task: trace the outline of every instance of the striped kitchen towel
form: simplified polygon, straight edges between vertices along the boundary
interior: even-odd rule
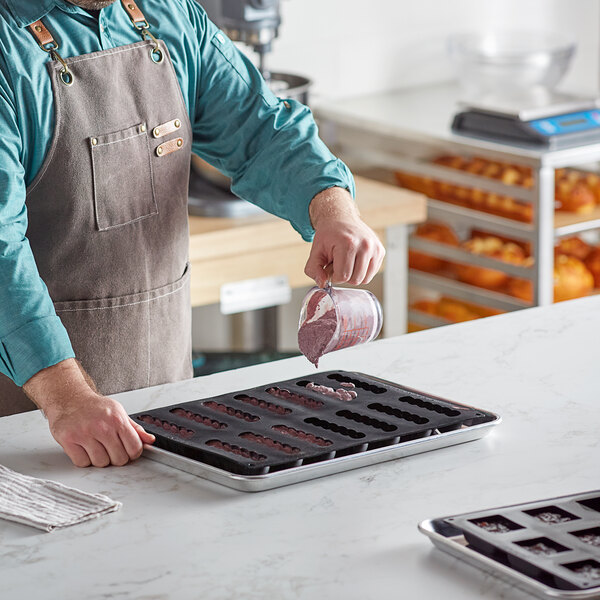
[[[0,518],[18,522],[50,532],[55,529],[77,524],[117,510],[123,505],[103,495],[84,492],[53,481],[23,475],[0,465]]]

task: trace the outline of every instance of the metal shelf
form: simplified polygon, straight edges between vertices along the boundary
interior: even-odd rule
[[[507,185],[496,180],[455,169],[434,164],[430,162],[413,159],[403,155],[365,148],[361,148],[356,158],[383,167],[429,178],[466,187],[480,189],[501,195],[510,197],[530,203],[535,203],[537,196],[535,188],[525,188],[521,186]],[[351,152],[345,154],[351,156]]]
[[[532,225],[499,216],[493,214],[451,204],[443,201],[432,199],[428,199],[428,218],[441,219],[460,223],[482,228],[493,233],[508,236],[525,241],[532,241],[535,236],[535,231]]]
[[[584,215],[580,215],[572,213],[556,211],[555,216],[554,223],[555,229],[555,237],[563,237],[573,235],[595,229],[600,228],[600,206],[594,209],[590,214]]]
[[[462,223],[482,228],[488,231],[526,241],[532,241],[535,237],[535,230],[533,226],[489,213],[456,205],[435,199],[428,199],[428,214],[430,218]],[[568,236],[600,228],[600,205],[590,213],[584,215],[563,211],[555,211],[554,224],[554,234],[556,238]]]
[[[453,322],[445,320],[445,319],[416,310],[410,309],[408,311],[408,321],[421,325],[429,327],[438,327],[453,324]]]
[[[492,269],[504,272],[513,276],[524,279],[531,280],[534,274],[532,267],[526,267],[513,264],[485,256],[469,252],[461,248],[429,240],[415,236],[411,236],[409,243],[411,249],[417,250],[445,260],[453,260],[465,264],[478,266]]]
[[[531,307],[533,305],[503,293],[484,289],[444,277],[414,270],[409,270],[409,284],[418,286],[436,291],[472,303],[476,303],[505,311],[513,311]]]
[[[479,210],[461,206],[429,197],[427,201],[429,218],[469,225],[473,227],[479,227],[490,232],[525,241],[534,241],[536,233],[533,225]],[[555,211],[554,221],[555,233],[556,238],[568,236],[600,228],[600,205],[590,213],[585,215],[564,211]],[[395,178],[389,169],[381,168],[360,169],[358,174],[393,185],[397,185]]]

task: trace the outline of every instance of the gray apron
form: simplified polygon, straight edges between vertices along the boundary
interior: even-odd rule
[[[57,42],[39,20],[30,27],[34,40],[54,58],[47,65],[54,95],[55,127],[53,140],[40,172],[27,189],[28,237],[42,279],[46,283],[57,313],[68,332],[77,358],[105,395],[191,377],[191,312],[189,283],[187,202],[192,132],[185,104],[166,46],[151,36],[144,16],[133,1],[122,5],[145,40],[130,45],[63,60],[51,46]],[[35,409],[34,405],[10,379],[0,374],[0,416]]]

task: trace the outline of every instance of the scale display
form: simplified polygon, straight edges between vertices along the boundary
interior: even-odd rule
[[[509,144],[522,144],[531,145],[548,149],[556,149],[600,142],[600,109],[592,109],[529,120],[521,120],[518,116],[491,112],[477,109],[471,109],[458,113],[454,118],[452,126],[453,131],[462,134]]]
[[[546,136],[561,135],[592,129],[596,129],[600,127],[600,111],[595,110],[586,111],[553,117],[534,120],[525,123],[541,134]]]

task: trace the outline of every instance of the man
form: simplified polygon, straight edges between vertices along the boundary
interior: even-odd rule
[[[287,220],[312,246],[305,272],[323,286],[327,278],[356,285],[370,281],[381,265],[384,251],[375,234],[362,222],[352,201],[353,179],[347,168],[321,142],[309,110],[297,102],[275,98],[253,66],[212,23],[194,0],[17,0],[0,0],[0,373],[0,415],[39,407],[47,417],[52,434],[76,466],[123,465],[137,457],[153,437],[130,419],[120,404],[105,395],[191,377],[187,213],[186,208],[190,153],[195,152],[232,178],[232,191]]]

